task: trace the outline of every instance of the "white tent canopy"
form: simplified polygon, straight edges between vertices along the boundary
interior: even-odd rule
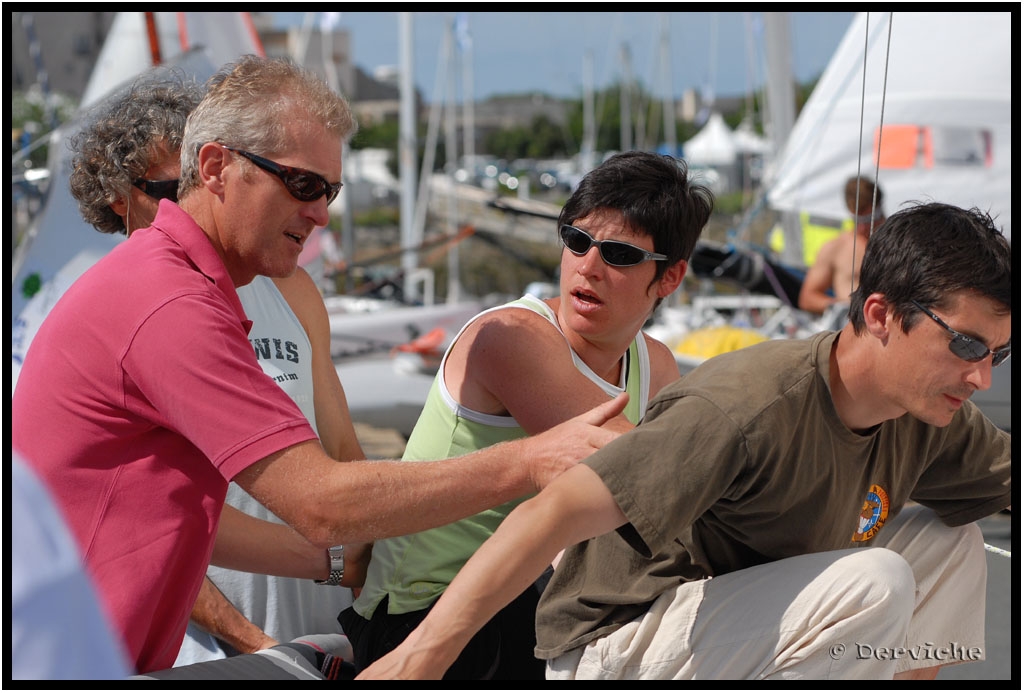
[[[719,112],[712,112],[704,127],[693,137],[683,144],[683,156],[687,163],[693,166],[721,166],[734,164],[737,156],[737,151],[732,132]]]
[[[734,146],[737,152],[742,154],[768,155],[772,149],[772,144],[768,139],[756,133],[753,129],[749,122],[745,120],[731,133]]]

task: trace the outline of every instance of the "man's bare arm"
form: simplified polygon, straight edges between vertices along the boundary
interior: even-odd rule
[[[203,583],[190,616],[191,620],[202,629],[228,644],[240,653],[247,654],[278,645],[278,641],[267,634],[260,628],[251,622],[230,602],[216,586],[209,577],[204,577]]]
[[[416,679],[440,679],[475,633],[491,618],[539,577],[558,551],[568,546],[613,530],[626,522],[626,518],[597,474],[586,465],[578,465],[557,479],[539,495],[517,507],[499,526],[495,534],[475,552],[418,627],[394,650],[365,669],[357,678]]]
[[[229,505],[224,505],[222,512],[211,561],[213,565],[239,571],[314,580],[325,580],[330,573],[329,561],[325,549],[311,543],[288,525],[257,519]],[[346,544],[346,571],[340,585],[350,587],[362,587],[372,546],[368,544]]]
[[[320,293],[314,281],[303,268],[299,267],[291,277],[273,280],[306,331],[311,347],[314,402],[317,429],[322,446],[330,457],[342,461],[366,459],[358,441],[344,390],[331,357],[330,348],[330,327],[329,318]]]
[[[338,462],[326,456],[318,441],[306,441],[269,456],[239,473],[234,480],[312,543],[325,548],[333,545],[373,541],[380,538],[403,535],[446,524],[544,488],[554,478],[619,435],[600,426],[621,412],[629,396],[624,394],[543,433],[500,444],[453,459],[430,462],[368,461]]]

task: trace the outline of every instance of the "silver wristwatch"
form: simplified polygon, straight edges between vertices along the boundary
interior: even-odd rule
[[[315,580],[315,583],[319,585],[338,586],[343,578],[345,569],[344,554],[344,546],[339,545],[330,548],[327,550],[330,566],[329,577],[325,580]]]

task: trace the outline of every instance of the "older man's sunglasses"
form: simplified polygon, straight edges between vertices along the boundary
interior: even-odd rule
[[[284,186],[293,197],[304,202],[310,202],[318,199],[322,196],[326,196],[328,205],[334,201],[343,185],[342,181],[333,185],[320,175],[304,169],[282,165],[264,157],[231,146],[223,145],[223,147],[244,157],[258,167],[280,179]]]
[[[911,300],[912,304],[928,316],[953,336],[949,344],[950,351],[961,359],[970,362],[977,362],[991,355],[993,368],[998,366],[1011,355],[1011,343],[994,351],[989,349],[984,343],[973,337],[961,333],[951,328],[938,316],[915,300]]]
[[[156,181],[139,178],[133,181],[133,186],[143,191],[146,195],[158,200],[165,199],[176,202],[179,182],[178,179]]]
[[[666,255],[651,252],[631,244],[620,241],[610,240],[596,240],[589,233],[572,225],[564,224],[559,229],[561,241],[569,251],[578,256],[584,256],[591,247],[596,245],[604,262],[610,266],[623,267],[633,266],[651,260],[668,260]]]

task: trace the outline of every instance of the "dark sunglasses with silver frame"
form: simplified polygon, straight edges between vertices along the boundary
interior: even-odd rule
[[[139,178],[133,181],[132,185],[140,190],[153,199],[167,199],[177,203],[177,195],[179,183],[179,179],[162,180],[156,181]]]
[[[221,145],[226,149],[242,156],[258,167],[278,178],[294,198],[304,202],[310,202],[326,195],[328,205],[334,201],[343,185],[342,181],[332,186],[325,178],[311,171],[295,167],[286,166],[247,151],[226,145]]]
[[[998,366],[1011,355],[1011,343],[994,351],[989,349],[984,343],[977,339],[959,332],[951,328],[938,316],[915,300],[910,300],[912,304],[951,334],[952,338],[949,344],[950,351],[960,359],[970,362],[977,362],[991,355],[993,368]]]
[[[610,266],[621,267],[627,267],[637,265],[650,260],[661,261],[668,259],[666,255],[651,252],[631,244],[620,241],[610,240],[596,240],[588,232],[568,224],[563,224],[559,230],[560,239],[568,250],[578,257],[586,254],[592,246],[597,246],[603,261]]]

